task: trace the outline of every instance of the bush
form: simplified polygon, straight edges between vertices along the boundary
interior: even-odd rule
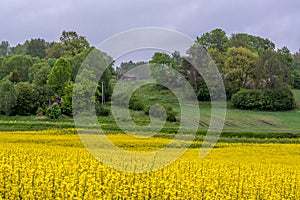
[[[232,96],[232,99],[231,99],[234,106],[241,109],[261,109],[262,107],[262,103],[263,91],[259,90],[249,90],[243,89],[241,90]]]
[[[265,110],[277,110],[281,111],[286,110],[290,110],[294,108],[295,108],[295,100],[292,92],[290,88],[285,88],[281,87],[283,88],[278,88],[275,90],[265,90],[264,93],[262,101],[262,109]]]
[[[109,116],[110,114],[110,109],[106,108],[102,105],[98,104],[96,104],[96,115],[99,116]]]
[[[45,113],[43,108],[42,107],[38,107],[37,111],[36,112],[37,115],[39,116],[43,116]]]
[[[119,94],[115,96],[114,95],[113,101],[113,105],[114,105],[118,106],[123,107],[129,106],[129,109],[136,110],[136,111],[140,111],[144,110],[144,105],[141,100],[135,97],[131,97],[129,101],[129,105],[126,104],[128,99],[129,98],[127,94]]]
[[[61,110],[57,102],[56,102],[54,103],[53,104],[53,105],[47,109],[46,114],[47,117],[51,119],[58,119],[61,115]]]
[[[265,110],[278,111],[289,110],[295,108],[295,101],[291,89],[287,87],[281,87],[274,90],[267,89],[265,90],[249,90],[243,89],[241,90],[237,93],[232,96],[232,102],[234,106],[235,107],[241,109],[246,109],[253,110],[251,109],[261,110]]]
[[[152,114],[152,116],[160,119],[163,119],[165,115],[165,111],[166,113],[166,120],[170,122],[175,122],[177,121],[176,116],[176,114],[174,110],[173,112],[173,108],[169,106],[164,106],[165,108],[165,110],[160,107],[161,106],[157,106],[153,105],[155,106],[149,107],[145,110],[145,114],[148,115],[149,115],[150,111],[150,107],[151,108]]]
[[[197,99],[200,101],[208,101],[212,100],[210,98],[210,94],[208,89],[206,85],[202,85],[199,89],[197,93]]]
[[[176,118],[176,114],[174,110],[173,111],[172,107],[168,107],[166,108],[167,114],[167,119],[166,120],[170,122],[176,122],[177,121]]]
[[[141,100],[134,97],[132,97],[129,102],[129,108],[133,110],[140,111],[144,110],[144,106]]]

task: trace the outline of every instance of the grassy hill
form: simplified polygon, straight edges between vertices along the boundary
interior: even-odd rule
[[[296,109],[291,111],[281,112],[254,111],[233,109],[229,101],[227,111],[226,120],[222,136],[226,137],[230,136],[235,137],[278,138],[300,137],[300,110]],[[0,116],[0,131],[36,130],[52,129],[57,128],[62,129],[74,127],[73,119],[69,118],[65,118],[57,120],[50,120],[43,118],[39,118],[35,116],[24,117],[20,116],[10,117],[4,116]],[[155,104],[162,104],[172,106],[177,114],[178,119],[180,115],[180,107],[176,98],[169,90],[159,90],[151,85],[147,85],[135,91],[134,95],[143,102],[145,108]],[[208,127],[210,120],[210,102],[199,102],[200,110],[199,134],[204,135]],[[121,131],[114,122],[114,118],[111,116],[109,117],[99,117],[99,123],[106,125],[102,128],[110,132],[119,132]],[[131,116],[136,123],[140,125],[147,125],[150,121],[149,116],[146,115],[144,111],[131,111]],[[176,133],[179,126],[179,122],[167,122],[161,132],[166,133]],[[297,105],[300,105],[300,90],[294,90]]]
[[[251,132],[282,133],[299,133],[300,127],[300,110],[295,110],[283,112],[258,111],[242,110],[236,109],[231,106],[230,102],[227,103],[226,120],[224,128],[224,132]],[[179,106],[175,96],[170,92],[166,90],[160,91],[154,89],[150,87],[145,87],[139,90],[134,94],[139,98],[147,105],[145,106],[159,102],[163,104],[168,104],[173,106],[175,110],[179,113]],[[199,102],[200,110],[200,130],[207,130],[210,119],[210,112],[211,110],[209,102]],[[295,98],[298,106],[300,104],[300,90],[295,90]]]

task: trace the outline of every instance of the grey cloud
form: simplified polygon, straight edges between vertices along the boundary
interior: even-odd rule
[[[192,0],[188,1],[180,0],[130,0],[126,1],[122,0],[87,0],[83,1],[79,0],[45,0],[41,1],[27,0],[2,0],[0,10],[0,22],[2,26],[0,30],[0,40],[8,40],[13,45],[23,42],[27,39],[37,37],[41,37],[50,41],[58,39],[63,30],[76,30],[80,35],[85,35],[90,42],[95,45],[112,35],[128,29],[143,27],[164,27],[174,29],[182,32],[194,38],[202,34],[215,28],[223,28],[228,34],[232,33],[244,32],[270,39],[276,43],[278,48],[285,45],[294,52],[300,48],[300,36],[298,32],[300,25],[300,1],[296,0],[279,1],[267,0],[254,0],[250,1],[234,0]]]

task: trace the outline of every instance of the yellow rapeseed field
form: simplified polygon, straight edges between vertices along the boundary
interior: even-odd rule
[[[198,158],[199,148],[189,149],[182,157],[172,164],[160,170],[147,173],[129,173],[117,171],[111,168],[104,166],[87,151],[76,134],[68,134],[71,130],[50,130],[35,132],[1,132],[0,143],[0,199],[296,199],[300,199],[300,148],[299,141],[295,140],[295,144],[273,144],[267,143],[263,144],[237,143],[218,143],[208,156],[203,159]],[[156,148],[168,142],[166,139],[152,138],[143,141],[145,150],[150,151],[151,147]],[[121,134],[109,136],[115,144],[125,147],[124,142],[129,137]],[[133,144],[127,150],[135,150]]]

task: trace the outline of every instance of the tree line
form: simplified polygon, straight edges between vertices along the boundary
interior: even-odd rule
[[[79,35],[73,31],[63,31],[59,41],[50,43],[40,38],[27,41],[23,44],[19,44],[14,47],[10,47],[9,43],[5,41],[1,42],[0,49],[0,114],[11,115],[30,115],[35,114],[46,115],[52,118],[56,118],[61,114],[72,116],[72,93],[75,80],[79,69],[89,53],[92,51],[109,63],[113,63],[112,58],[105,53],[98,50],[91,46],[85,37]],[[98,86],[97,91],[97,95],[95,101],[98,105],[102,96],[103,95],[108,101],[112,91],[111,86],[111,79],[115,72],[112,65],[107,69],[99,82],[105,82],[105,94],[102,95]],[[90,72],[78,74],[82,78],[89,78]]]
[[[39,38],[26,41],[13,47],[6,41],[2,41],[0,45],[0,114],[11,115],[19,115],[46,114],[50,117],[55,118],[61,113],[70,116],[72,115],[72,93],[78,71],[83,62],[91,52],[97,58],[104,61],[103,65],[109,65],[102,77],[97,83],[87,83],[97,88],[95,102],[97,106],[101,110],[100,102],[103,96],[109,102],[112,91],[112,78],[121,74],[142,63],[124,62],[114,70],[113,65],[114,61],[109,55],[92,47],[84,36],[79,35],[73,31],[63,31],[58,42],[49,42]],[[224,81],[227,97],[237,108],[246,109],[275,110],[286,110],[294,108],[295,104],[292,89],[300,89],[300,51],[292,54],[287,47],[276,49],[275,44],[267,39],[247,34],[232,34],[229,38],[222,29],[215,29],[196,38],[194,46],[187,51],[187,57],[197,60],[199,56],[194,51],[195,44],[202,46],[208,53],[217,67]],[[186,58],[175,51],[172,55],[156,52],[149,62],[153,64],[151,73],[157,77],[158,82],[167,83],[173,87],[184,87],[179,79],[174,81],[174,76],[163,66],[167,65],[179,72],[188,80],[197,95],[198,100],[203,101],[210,100],[211,96],[203,78]],[[84,71],[79,73],[77,80],[83,80],[91,76],[94,71]],[[104,82],[104,94],[101,93],[101,82]],[[84,88],[88,85],[76,86]]]
[[[169,85],[183,87],[180,80],[175,80],[171,70],[168,70],[162,66],[167,65],[184,75],[191,85],[197,95],[199,101],[207,101],[211,99],[211,95],[217,95],[217,93],[213,94],[209,93],[206,83],[203,78],[193,66],[191,59],[199,63],[208,61],[200,60],[206,57],[201,55],[201,49],[196,52],[197,45],[203,47],[211,57],[214,64],[218,69],[224,82],[227,99],[231,101],[235,107],[243,109],[272,110],[289,110],[295,108],[295,102],[292,89],[300,89],[300,52],[292,54],[287,47],[276,49],[274,43],[268,39],[243,33],[233,34],[229,37],[222,29],[215,29],[196,38],[195,43],[187,52],[187,56],[181,56],[175,51],[172,55],[158,52],[154,54],[150,63],[157,63],[162,65],[153,66],[152,73],[157,77],[157,81],[163,83],[169,83]],[[120,71],[128,69],[128,65],[134,67],[135,63],[122,63]],[[204,64],[209,66],[209,63]]]

